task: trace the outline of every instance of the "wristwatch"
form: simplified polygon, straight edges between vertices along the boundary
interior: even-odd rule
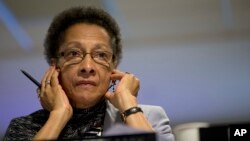
[[[134,114],[138,112],[142,112],[143,113],[142,109],[139,107],[134,107],[130,108],[126,110],[122,113],[121,114],[121,118],[124,123],[126,122],[126,119],[129,115]]]

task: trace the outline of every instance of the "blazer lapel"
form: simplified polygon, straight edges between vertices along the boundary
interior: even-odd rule
[[[104,132],[108,130],[106,129],[112,128],[110,127],[114,126],[114,124],[123,124],[122,120],[121,120],[119,111],[117,110],[108,100],[107,105],[104,121]]]

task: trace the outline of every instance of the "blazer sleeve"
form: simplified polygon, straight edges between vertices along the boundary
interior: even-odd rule
[[[148,119],[154,129],[158,135],[162,138],[167,141],[174,141],[174,135],[173,135],[171,127],[169,123],[169,119],[166,113],[162,107],[158,106],[145,105],[140,107],[143,109],[145,115]]]

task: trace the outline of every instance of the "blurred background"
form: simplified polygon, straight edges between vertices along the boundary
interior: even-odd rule
[[[43,55],[43,41],[49,25],[56,14],[65,9],[73,6],[86,5],[92,5],[103,8],[107,11],[116,19],[120,26],[122,31],[124,47],[123,52],[123,59],[119,67],[120,70],[130,72],[136,75],[141,81],[141,86],[139,94],[139,102],[143,104],[150,104],[162,106],[166,111],[171,121],[173,127],[180,124],[190,122],[205,122],[213,124],[240,123],[250,121],[250,23],[250,0],[125,0],[43,0],[39,1],[27,0],[0,0],[0,122],[0,140],[5,132],[9,123],[12,118],[29,114],[41,108],[35,91],[37,87],[21,73],[19,69],[24,69],[40,81],[48,66]]]

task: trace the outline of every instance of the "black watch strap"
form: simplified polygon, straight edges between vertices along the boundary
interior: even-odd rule
[[[122,113],[121,112],[121,117],[123,121],[124,122],[125,122],[127,117],[132,114],[134,114],[138,112],[142,112],[143,113],[142,109],[139,107],[133,107],[131,108],[130,108],[126,110]]]

